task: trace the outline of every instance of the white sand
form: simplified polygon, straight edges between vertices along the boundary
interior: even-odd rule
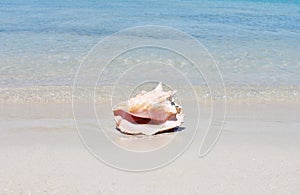
[[[46,194],[81,194],[85,193],[94,194],[193,194],[201,193],[208,194],[298,194],[300,190],[300,114],[299,105],[278,104],[268,105],[240,105],[236,104],[228,106],[228,116],[221,136],[215,148],[205,158],[198,158],[197,153],[200,143],[194,142],[188,150],[178,159],[173,163],[161,169],[143,173],[135,173],[119,171],[102,164],[88,152],[81,142],[75,129],[70,105],[1,105],[0,116],[0,194],[15,194],[19,193]]]

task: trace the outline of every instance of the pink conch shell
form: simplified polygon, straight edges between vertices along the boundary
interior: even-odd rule
[[[161,132],[172,129],[176,127],[180,126],[183,121],[184,115],[181,106],[174,103],[173,98],[175,91],[170,91],[164,92],[161,83],[159,83],[156,88],[151,91],[147,92],[143,91],[143,92],[125,102],[121,102],[121,103],[114,106],[113,110],[114,116],[116,123],[117,128],[122,132],[130,134],[139,134],[152,135],[156,133]]]

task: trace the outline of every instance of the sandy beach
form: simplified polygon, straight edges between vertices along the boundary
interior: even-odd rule
[[[298,104],[232,104],[228,105],[227,117],[222,134],[214,149],[209,154],[202,158],[197,155],[199,151],[199,143],[196,138],[187,151],[174,162],[163,168],[148,172],[135,173],[117,170],[104,164],[95,158],[84,146],[78,136],[73,119],[71,105],[67,104],[39,105],[1,105],[0,164],[0,188],[2,194],[87,194],[198,194],[254,194],[297,194],[299,190],[300,172],[299,166],[300,161],[299,144],[300,134],[299,130],[300,124],[298,117],[300,113]],[[176,133],[181,134],[190,130],[187,125],[186,130]]]

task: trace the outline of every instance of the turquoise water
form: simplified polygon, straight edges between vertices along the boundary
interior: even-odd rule
[[[104,37],[116,32],[125,28],[141,25],[161,25],[173,27],[188,33],[200,41],[211,53],[216,60],[224,78],[225,83],[228,88],[251,87],[269,87],[285,91],[290,88],[292,94],[298,93],[300,82],[300,1],[289,0],[285,1],[233,1],[198,1],[194,0],[186,1],[107,1],[89,0],[71,1],[29,0],[25,1],[19,0],[1,0],[0,5],[0,88],[19,88],[49,86],[72,86],[75,72],[89,50]]]

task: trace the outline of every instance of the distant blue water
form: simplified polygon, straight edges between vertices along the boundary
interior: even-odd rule
[[[106,36],[125,28],[141,25],[162,25],[177,28],[188,33],[196,38],[206,46],[217,61],[224,77],[225,84],[229,86],[251,85],[292,86],[300,86],[300,1],[289,0],[273,1],[258,1],[234,0],[215,1],[211,0],[199,1],[195,0],[185,1],[172,0],[162,1],[111,1],[89,0],[72,1],[28,0],[1,0],[0,5],[0,87],[19,87],[49,85],[72,85],[74,74],[83,58],[96,43]]]

